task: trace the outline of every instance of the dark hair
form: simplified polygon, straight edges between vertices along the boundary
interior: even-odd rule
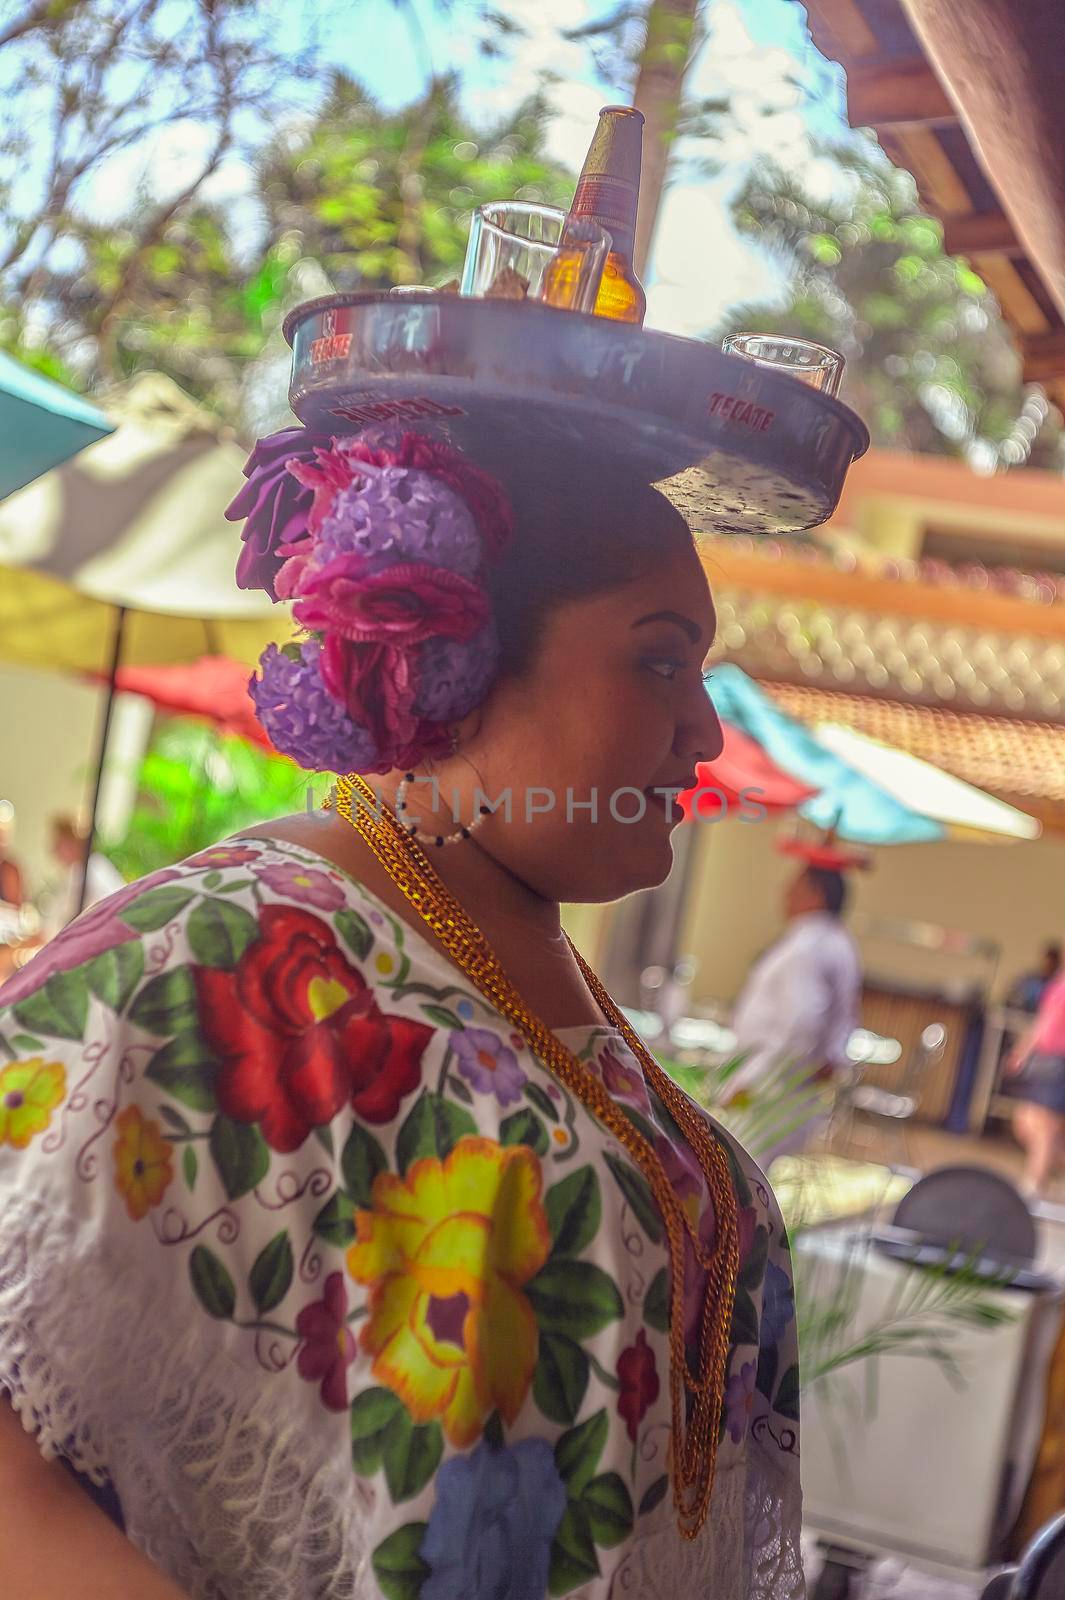
[[[617,480],[608,487],[586,485],[584,494],[570,477],[555,490],[545,490],[542,485],[515,499],[515,532],[499,560],[488,570],[488,588],[502,646],[501,670],[516,677],[528,669],[536,653],[548,615],[561,604],[604,594],[641,579],[694,542],[685,518],[660,494],[646,485]]]
[[[833,916],[841,916],[846,908],[848,893],[846,881],[842,873],[834,869],[811,866],[807,869],[807,877],[818,893],[823,902],[825,910]]]

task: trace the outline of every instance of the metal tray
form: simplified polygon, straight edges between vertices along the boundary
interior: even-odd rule
[[[496,474],[515,497],[565,473],[577,486],[611,474],[657,485],[699,531],[781,534],[811,528],[827,520],[837,503],[848,468],[869,446],[868,431],[853,411],[790,377],[763,369],[708,344],[533,304],[433,295],[402,297],[349,294],[316,300],[294,310],[285,321],[285,335],[293,349],[292,409],[305,425],[337,434],[388,422],[445,437]]]

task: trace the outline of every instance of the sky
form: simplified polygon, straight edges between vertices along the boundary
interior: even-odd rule
[[[694,168],[701,150],[679,145],[647,277],[649,326],[695,337],[720,323],[730,304],[771,297],[783,288],[779,266],[734,233],[727,204],[750,159],[763,153],[786,165],[801,162],[809,179],[808,136],[843,130],[843,93],[838,70],[827,66],[808,41],[803,8],[793,0],[709,0],[707,36],[688,74],[687,94],[695,99],[731,91],[735,121],[721,176],[709,178]],[[418,96],[431,70],[458,72],[464,105],[473,123],[487,122],[544,85],[552,112],[546,135],[549,155],[578,170],[603,104],[627,99],[628,86],[603,79],[587,43],[564,40],[563,32],[614,8],[603,0],[495,0],[495,6],[522,29],[504,61],[490,60],[477,48],[476,0],[453,0],[449,13],[429,0],[410,0],[414,15],[394,0],[296,0],[282,9],[282,49],[288,29],[293,52],[305,36],[307,17],[328,18],[322,59],[355,75],[387,107],[399,107]],[[142,184],[158,197],[178,192],[203,157],[205,129],[179,122],[150,143],[112,159],[82,202],[101,222],[117,212],[133,189]],[[211,179],[205,193],[239,208],[248,193],[247,163],[234,157]]]

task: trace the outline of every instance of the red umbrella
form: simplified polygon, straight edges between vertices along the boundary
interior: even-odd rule
[[[761,745],[729,722],[721,721],[725,744],[722,753],[715,761],[699,763],[696,769],[699,786],[680,795],[679,801],[689,821],[694,813],[701,820],[712,820],[747,806],[760,805],[770,812],[795,809],[820,791],[801,783],[773,762]]]
[[[206,656],[187,664],[119,668],[116,677],[116,690],[141,695],[151,700],[158,708],[177,714],[208,719],[225,731],[236,734],[272,752],[274,747],[256,717],[248,691],[249,673],[247,666],[225,656]]]

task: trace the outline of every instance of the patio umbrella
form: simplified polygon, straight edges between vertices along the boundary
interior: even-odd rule
[[[249,671],[246,665],[223,656],[205,656],[192,663],[160,666],[121,667],[116,676],[116,690],[121,693],[133,693],[147,698],[159,709],[173,714],[209,720],[226,733],[235,734],[274,753],[274,747],[256,716],[248,690]]]
[[[712,697],[720,717],[752,738],[781,770],[818,791],[799,806],[799,815],[821,829],[832,829],[845,841],[870,845],[934,842],[947,836],[944,824],[921,812],[852,766],[816,739],[812,731],[782,711],[752,679],[732,663],[723,663],[714,669]]]
[[[237,589],[233,574],[238,545],[236,531],[223,512],[240,483],[245,453],[219,422],[162,375],[143,375],[113,402],[117,431],[0,504],[0,563],[7,568],[0,586],[0,660],[103,679],[107,687],[90,816],[95,816],[119,667],[189,662],[203,655],[225,655],[250,665],[269,641],[291,637],[291,624],[264,594]]]
[[[79,396],[0,351],[0,500],[16,491],[114,430],[112,424],[102,412]]]
[[[961,837],[1020,839],[1039,838],[1042,826],[1036,819],[956,777],[907,752],[868,737],[842,724],[818,724],[813,732],[818,743],[888,792]]]
[[[687,819],[712,820],[755,801],[771,813],[795,808],[816,796],[816,789],[797,780],[778,766],[755,740],[732,724],[722,719],[723,751],[715,761],[696,764],[697,786],[678,797]]]

